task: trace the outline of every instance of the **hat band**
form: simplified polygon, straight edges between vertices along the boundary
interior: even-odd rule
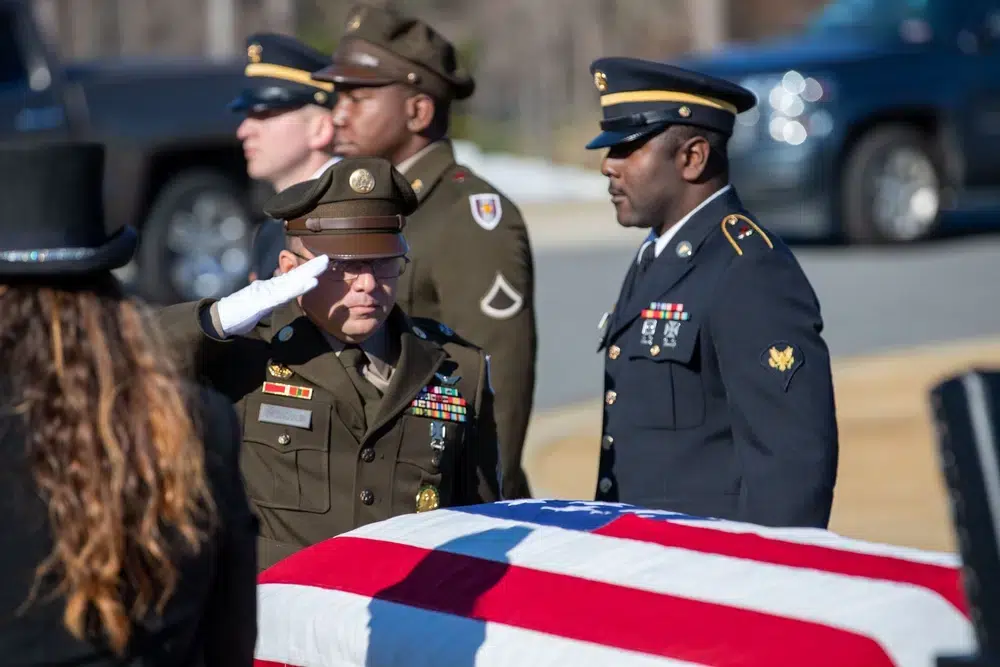
[[[663,102],[685,103],[706,106],[726,111],[734,115],[738,114],[736,106],[730,103],[714,98],[675,91],[659,90],[641,90],[639,91],[628,91],[606,94],[601,96],[600,101],[602,107],[628,103],[640,103]]]
[[[405,218],[399,214],[395,216],[375,216],[344,218],[297,218],[285,222],[285,229],[289,232],[313,232],[334,231],[357,232],[365,231],[396,232],[401,231],[405,224]]]
[[[0,261],[22,263],[31,263],[51,261],[79,261],[94,256],[99,250],[95,248],[69,248],[36,249],[30,250],[8,250],[0,252]]]
[[[311,79],[311,73],[304,70],[268,63],[251,63],[246,66],[244,73],[249,77],[266,77],[280,79],[315,87],[331,93],[334,89],[334,84]]]

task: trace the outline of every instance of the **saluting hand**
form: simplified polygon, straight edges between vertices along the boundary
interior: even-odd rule
[[[308,292],[318,285],[317,277],[327,269],[329,262],[328,255],[320,255],[286,273],[266,280],[257,280],[240,290],[218,301],[216,305],[218,317],[225,336],[241,335],[251,331],[261,319],[278,307]]]

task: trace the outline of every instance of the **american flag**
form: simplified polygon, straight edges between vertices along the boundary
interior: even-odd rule
[[[256,667],[294,666],[434,667],[674,667],[695,665],[729,667],[931,667],[938,655],[974,653],[975,639],[961,583],[958,556],[852,540],[821,529],[777,529],[651,510],[615,503],[528,500],[504,502],[401,516],[360,528],[301,551],[261,573],[259,580],[259,632]]]

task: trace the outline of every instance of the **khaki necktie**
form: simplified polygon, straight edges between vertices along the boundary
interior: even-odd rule
[[[381,392],[365,377],[362,371],[363,365],[367,362],[367,358],[363,350],[356,345],[349,345],[338,355],[362,400],[367,423],[369,427],[374,421],[382,396]]]

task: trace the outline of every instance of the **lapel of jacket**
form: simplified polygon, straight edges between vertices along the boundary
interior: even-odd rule
[[[741,211],[742,207],[734,189],[730,190],[710,202],[687,221],[671,242],[652,263],[636,284],[627,303],[619,303],[615,310],[622,309],[619,317],[615,318],[608,339],[612,338],[630,325],[650,303],[658,301],[697,265],[699,248],[710,235],[719,228],[727,214]],[[676,248],[682,241],[691,244],[691,253],[684,257],[678,256]]]
[[[447,139],[442,139],[428,146],[427,152],[414,163],[406,168],[405,176],[410,183],[421,204],[450,168],[456,164],[452,143]]]
[[[429,384],[448,355],[440,345],[415,333],[414,325],[398,306],[391,312],[387,321],[389,336],[398,337],[400,344],[400,355],[388,387],[379,406],[378,412],[373,422],[369,424],[365,440],[402,412],[424,387]]]
[[[347,406],[359,416],[363,424],[364,412],[360,398],[341,362],[323,334],[307,317],[295,301],[281,307],[272,314],[269,332],[272,358],[275,362],[285,365],[295,373],[332,394],[336,401]]]
[[[633,280],[638,268],[638,252],[632,258],[620,289],[618,297],[613,306],[608,318],[607,323],[603,326],[600,336],[598,348],[598,352],[602,351],[610,338],[619,328],[619,323],[624,316],[628,292]]]

